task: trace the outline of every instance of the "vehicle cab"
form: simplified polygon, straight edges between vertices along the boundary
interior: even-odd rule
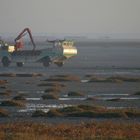
[[[67,58],[73,57],[73,56],[77,55],[77,50],[75,46],[74,47],[74,42],[72,41],[63,41],[62,44],[63,51],[63,55]]]

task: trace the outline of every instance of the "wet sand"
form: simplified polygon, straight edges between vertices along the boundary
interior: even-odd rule
[[[9,92],[9,94],[1,95],[0,101],[1,103],[6,100],[12,100],[18,96],[23,96],[25,101],[21,102],[24,102],[24,106],[10,106],[12,105],[4,106],[2,104],[0,108],[5,109],[9,112],[9,117],[2,118],[1,121],[4,122],[11,120],[26,120],[37,121],[37,120],[42,122],[42,117],[36,118],[32,118],[32,113],[37,110],[41,110],[47,113],[51,109],[59,108],[63,108],[82,104],[87,105],[101,106],[105,107],[109,109],[123,109],[128,108],[139,109],[140,105],[139,100],[140,102],[140,96],[134,94],[140,90],[140,82],[103,82],[87,82],[86,80],[82,80],[87,77],[85,75],[81,76],[73,75],[73,77],[79,77],[80,81],[75,81],[72,79],[68,81],[55,81],[48,82],[47,79],[51,78],[52,76],[55,77],[55,75],[49,75],[44,73],[39,76],[33,76],[25,75],[21,76],[24,73],[20,73],[20,76],[15,76],[9,77],[11,76],[6,76],[0,77],[1,80],[6,80],[7,82],[0,86],[4,86],[6,88],[0,88],[0,92],[3,93]],[[57,98],[47,99],[43,99],[42,96],[50,94],[58,96]],[[62,116],[61,121],[71,121],[75,122],[79,120],[75,118],[63,118]],[[50,121],[55,122],[59,120],[55,118],[43,118],[43,121]],[[98,120],[98,118],[89,118],[91,119],[81,117],[80,120],[84,121],[96,119]],[[69,94],[70,91],[76,93],[76,95]],[[54,84],[54,86],[50,86],[50,83]],[[133,119],[139,121],[139,118]],[[60,77],[63,75],[56,75]],[[68,76],[66,74],[62,76]],[[61,88],[60,85],[64,85]],[[60,90],[56,90],[56,88]]]

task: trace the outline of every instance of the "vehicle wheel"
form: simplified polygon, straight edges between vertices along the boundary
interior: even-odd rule
[[[48,61],[44,61],[43,64],[44,67],[49,67],[50,66],[50,62]]]
[[[60,63],[56,63],[56,64],[58,67],[62,67],[63,66],[63,62],[58,62]]]
[[[2,64],[4,67],[8,67],[10,64],[10,59],[9,61],[8,57],[3,57],[2,60]]]
[[[45,57],[42,61],[44,67],[49,67],[51,63],[51,61],[49,57]]]
[[[17,67],[23,67],[24,62],[23,64],[23,62],[18,62],[16,63]]]

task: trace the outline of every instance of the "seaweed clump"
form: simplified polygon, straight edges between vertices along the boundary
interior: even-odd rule
[[[0,105],[1,106],[11,106],[20,107],[24,107],[25,105],[23,102],[14,100],[4,100],[6,101],[2,101]]]
[[[130,118],[134,117],[132,118],[140,117],[140,112],[139,110],[129,109],[108,109],[104,107],[100,106],[96,106],[82,105],[76,105],[78,106],[73,106],[67,107],[56,109],[50,109],[46,114],[45,111],[43,117],[83,117],[100,118]],[[42,116],[42,115],[43,114],[39,115],[36,117]],[[34,114],[33,116],[35,116]]]
[[[140,95],[140,91],[138,91],[133,94],[135,95]]]
[[[9,115],[8,111],[4,109],[0,108],[0,117],[8,117]]]
[[[72,81],[80,81],[80,80],[79,76],[73,75],[53,75],[55,76],[51,76],[47,79],[43,81],[57,81],[61,82]]]
[[[14,97],[13,96],[13,100],[26,100],[26,98],[21,94],[19,95],[18,95]]]
[[[49,94],[42,95],[42,97],[44,100],[53,99],[58,99],[58,96],[57,95],[53,93],[49,93]]]
[[[9,82],[6,80],[0,80],[0,85],[4,85],[5,84]]]
[[[81,92],[71,91],[69,93],[68,91],[68,96],[71,96],[69,97],[74,96],[84,96],[84,93]]]
[[[95,77],[91,77],[89,81],[90,82],[119,82],[117,83],[126,82],[140,82],[140,78],[138,77],[132,77],[118,76],[104,77],[97,77],[93,76]]]

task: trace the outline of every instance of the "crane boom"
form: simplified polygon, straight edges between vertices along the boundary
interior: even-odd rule
[[[27,34],[23,34],[27,32],[29,35],[31,42],[33,46],[33,50],[35,50],[36,46],[34,42],[34,40],[32,36],[31,30],[29,28],[25,28],[15,39],[15,44],[16,42],[15,47],[17,45],[17,41],[18,41],[25,35]]]

